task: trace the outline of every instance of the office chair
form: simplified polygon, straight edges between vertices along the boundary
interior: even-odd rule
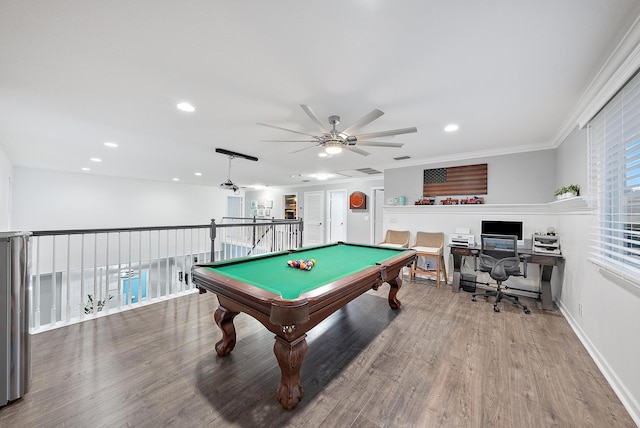
[[[408,231],[387,230],[385,235],[385,239],[376,245],[381,245],[393,247],[401,247],[408,248],[410,236],[410,232]]]
[[[445,286],[447,283],[447,278],[446,267],[444,259],[444,234],[441,232],[423,232],[417,231],[415,240],[411,248],[416,250],[416,257],[409,271],[411,278],[415,278],[415,274],[424,274],[431,275],[435,273],[436,287],[440,289],[440,283],[441,273],[444,277]],[[435,260],[435,269],[428,269],[419,265],[419,258],[422,257]]]
[[[491,296],[495,296],[493,308],[495,312],[501,312],[498,303],[502,300],[506,300],[511,302],[515,305],[522,307],[526,314],[531,314],[527,306],[520,302],[518,296],[509,295],[502,292],[502,283],[511,276],[521,276],[526,277],[527,271],[527,264],[526,257],[523,261],[523,271],[520,270],[520,259],[517,249],[517,236],[513,235],[499,235],[481,234],[480,270],[488,273],[497,282],[497,289],[487,291],[483,293],[474,293],[472,296],[472,301],[476,301],[477,295],[486,298]]]

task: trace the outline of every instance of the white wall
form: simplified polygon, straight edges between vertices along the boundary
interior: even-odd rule
[[[547,203],[553,200],[556,181],[556,159],[555,150],[546,150],[480,158],[454,162],[427,164],[385,170],[385,198],[407,196],[407,203],[411,204],[423,197],[423,171],[427,169],[488,163],[488,193],[485,197],[486,203],[495,204],[514,204]]]
[[[586,195],[588,190],[587,167],[587,128],[581,130],[575,129],[557,149],[556,160],[556,189],[562,187],[572,184],[578,184],[580,187],[580,195]]]
[[[562,231],[562,247],[565,260],[564,279],[558,301],[563,313],[572,326],[631,414],[636,423],[640,423],[640,365],[637,360],[640,355],[640,335],[637,330],[640,325],[640,288],[613,280],[602,274],[598,268],[588,261],[590,234],[596,222],[595,212],[590,212],[586,215],[568,213],[558,216],[558,230]],[[586,195],[587,160],[587,138],[586,131],[574,131],[558,149],[558,177],[562,177],[559,185],[579,183],[582,191]]]
[[[304,209],[303,205],[304,197],[304,192],[333,190],[342,189],[347,189],[347,196],[356,191],[361,191],[367,195],[367,208],[363,210],[354,210],[348,209],[347,218],[347,241],[357,243],[371,243],[371,222],[373,209],[372,202],[371,187],[381,187],[385,184],[383,178],[362,179],[358,178],[348,181],[341,181],[328,184],[271,188],[258,191],[246,191],[245,195],[246,207],[246,215],[250,216],[250,204],[252,200],[274,200],[274,206],[272,212],[272,216],[279,218],[283,218],[283,194],[298,193],[298,207],[302,206],[302,210],[298,215],[304,219]]]
[[[208,224],[212,218],[219,220],[225,213],[227,191],[212,187],[108,177],[81,173],[69,173],[45,170],[14,167],[12,230],[86,229],[125,227],[189,225]]]
[[[10,220],[11,202],[13,167],[12,163],[1,147],[0,148],[0,231],[6,231],[10,230]]]

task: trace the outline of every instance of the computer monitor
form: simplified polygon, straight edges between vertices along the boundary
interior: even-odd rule
[[[482,220],[481,227],[481,233],[484,234],[515,235],[518,237],[518,246],[524,246],[523,231],[523,223],[520,221],[504,221],[486,220]]]

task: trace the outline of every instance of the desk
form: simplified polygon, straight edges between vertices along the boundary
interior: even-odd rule
[[[542,310],[554,310],[553,306],[551,284],[551,278],[554,266],[557,266],[563,259],[561,255],[543,254],[535,253],[528,247],[523,249],[518,249],[518,253],[522,256],[527,256],[527,264],[536,264],[540,266],[540,298]],[[450,251],[453,257],[454,267],[452,287],[452,292],[459,292],[460,288],[460,282],[462,259],[465,256],[472,256],[477,257],[480,252],[480,246],[468,247],[450,246]]]
[[[401,303],[396,296],[402,284],[401,275],[403,267],[412,264],[416,254],[414,250],[344,243],[331,244],[244,258],[198,265],[193,270],[193,280],[201,292],[208,290],[216,294],[220,305],[213,316],[224,337],[215,346],[218,356],[228,355],[236,344],[236,334],[233,319],[241,311],[253,317],[275,334],[274,353],[281,370],[281,380],[276,396],[284,408],[293,409],[303,397],[303,389],[300,382],[300,369],[307,349],[306,332],[350,301],[372,288],[376,289],[385,282],[390,285],[388,300],[391,309],[398,309]],[[316,259],[316,265],[309,271],[288,267],[287,260]]]

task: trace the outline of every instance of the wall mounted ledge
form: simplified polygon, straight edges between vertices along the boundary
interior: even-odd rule
[[[552,212],[561,214],[580,213],[588,213],[595,210],[591,207],[590,207],[588,203],[587,198],[583,196],[578,196],[570,198],[555,201],[548,204]]]
[[[593,210],[588,205],[585,197],[578,196],[548,203],[532,204],[477,204],[445,205],[385,205],[383,208],[386,213],[399,213],[414,214],[418,213],[439,214],[537,214],[543,215],[552,214],[570,214],[577,213],[588,214]]]

